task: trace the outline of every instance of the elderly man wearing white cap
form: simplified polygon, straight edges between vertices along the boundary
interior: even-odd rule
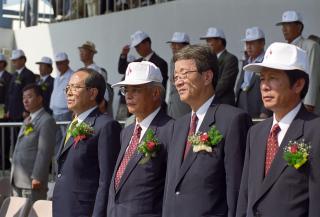
[[[215,80],[217,83],[215,90],[215,94],[220,103],[228,104],[233,105],[235,104],[235,100],[234,87],[237,77],[239,71],[238,66],[238,58],[226,50],[227,41],[223,30],[218,28],[210,27],[207,31],[206,35],[201,37],[200,39],[206,40],[207,44],[211,47],[212,51],[217,55],[219,66],[219,73],[214,75],[218,77]]]
[[[115,168],[113,178],[110,186],[107,213],[107,217],[155,216],[160,217],[162,213],[162,204],[164,193],[164,186],[166,174],[167,148],[172,131],[172,120],[161,107],[161,97],[164,90],[162,83],[163,79],[159,68],[152,63],[147,61],[129,63],[127,68],[124,81],[114,84],[113,87],[120,86],[121,92],[125,97],[129,112],[135,115],[136,119],[134,123],[123,129],[121,136],[121,148]]]
[[[309,65],[307,71],[309,75],[310,81],[308,92],[304,100],[304,103],[307,109],[308,110],[320,114],[320,66],[319,62],[320,58],[320,46],[315,42],[309,39],[305,39],[302,34],[304,27],[303,20],[301,14],[296,11],[287,11],[283,13],[282,17],[282,21],[275,25],[281,25],[284,38],[289,43],[295,45],[299,47],[307,52],[307,58]]]
[[[264,107],[262,102],[260,90],[260,77],[253,72],[242,70],[238,79],[236,83],[235,94],[236,92],[236,106],[243,109],[249,113],[252,118],[264,118],[268,117],[269,113]],[[245,65],[253,63],[258,63],[263,61],[264,54],[265,38],[264,32],[258,27],[253,27],[246,29],[245,38],[241,41],[245,41],[246,51],[249,58],[244,64]]]
[[[72,113],[69,110],[67,106],[67,102],[65,93],[65,89],[74,71],[69,67],[69,62],[67,54],[64,52],[58,52],[54,59],[59,73],[58,74],[54,81],[53,91],[52,92],[50,102],[50,108],[53,114],[53,118],[57,121],[71,121],[72,117]],[[63,138],[62,137],[66,130],[66,127],[61,125],[59,130],[57,130],[56,143],[55,153],[56,153],[61,142]]]
[[[302,102],[308,90],[307,56],[305,51],[293,45],[282,43],[272,43],[266,52],[262,63],[256,63],[248,64],[244,69],[260,74],[261,83],[260,85],[263,102],[266,108],[274,112],[272,117],[252,127],[248,134],[246,148],[246,155],[237,209],[237,217],[245,217],[264,216],[280,217],[287,216],[294,217],[319,215],[320,175],[319,142],[319,121],[314,114],[308,112]]]
[[[8,92],[9,86],[12,76],[9,72],[6,71],[7,61],[5,55],[4,56],[1,52],[0,55],[0,120],[4,119],[5,117],[5,111],[7,107],[7,102],[6,100]]]
[[[175,119],[179,118],[187,113],[191,110],[189,106],[185,103],[181,101],[178,93],[175,87],[173,79],[174,69],[174,64],[172,59],[170,63],[169,77],[169,81],[167,85],[166,101],[168,105],[168,107],[167,111],[168,115]],[[170,40],[166,42],[169,43],[172,50],[173,55],[184,47],[190,44],[190,40],[188,34],[187,34],[183,32],[175,32]]]
[[[35,81],[35,77],[34,73],[27,68],[26,68],[25,64],[27,59],[23,51],[23,50],[18,49],[12,51],[11,60],[15,70],[16,70],[13,74],[10,85],[8,95],[8,100],[7,117],[12,121],[22,121],[25,116],[26,118],[27,114],[28,113],[24,112],[24,107],[22,101],[22,91],[24,87],[28,84],[36,82]]]
[[[41,88],[42,92],[43,100],[43,105],[45,109],[48,113],[52,114],[52,110],[49,108],[52,91],[53,91],[54,79],[50,74],[51,74],[53,69],[52,65],[52,61],[51,58],[47,57],[43,56],[40,61],[36,62],[39,66],[40,77],[38,78],[37,83]]]

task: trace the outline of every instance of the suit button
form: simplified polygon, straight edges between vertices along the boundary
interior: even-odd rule
[[[177,195],[180,195],[180,192],[178,191],[174,193]]]
[[[60,172],[57,176],[59,179],[61,176]]]

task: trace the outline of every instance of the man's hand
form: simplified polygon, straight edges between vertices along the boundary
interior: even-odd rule
[[[33,179],[32,182],[32,189],[39,189],[41,186],[41,182],[35,179]]]
[[[129,45],[125,45],[122,49],[121,56],[122,56],[126,57],[128,54],[130,50],[130,46]]]
[[[306,104],[304,105],[307,110],[307,111],[312,112],[316,111],[315,110],[315,106],[307,105]]]

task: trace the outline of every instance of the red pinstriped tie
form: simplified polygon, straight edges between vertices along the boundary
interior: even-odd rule
[[[189,130],[188,136],[194,135],[195,134],[198,120],[198,118],[195,112],[192,116]],[[192,144],[191,143],[187,141],[185,148],[184,156],[184,160],[185,159],[190,149]]]
[[[277,136],[281,129],[278,124],[275,124],[272,128],[267,141],[265,164],[265,177],[268,173],[270,168],[276,154],[279,148],[278,139],[277,141]]]

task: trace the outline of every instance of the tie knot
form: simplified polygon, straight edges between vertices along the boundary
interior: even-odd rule
[[[135,130],[136,134],[140,135],[142,130],[141,126],[138,124],[137,124],[135,128]]]
[[[198,118],[196,114],[195,112],[192,116],[191,121],[191,122],[195,122],[199,119]]]
[[[275,135],[277,135],[281,130],[280,126],[277,124],[276,124],[272,127],[271,132],[272,133]]]

